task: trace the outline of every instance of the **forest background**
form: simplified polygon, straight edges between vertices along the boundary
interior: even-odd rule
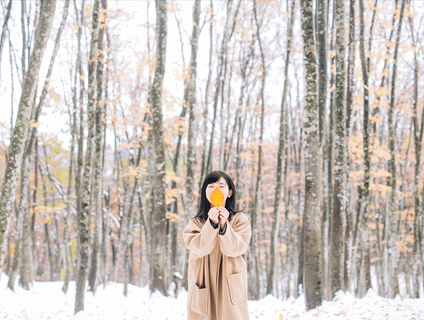
[[[252,241],[245,256],[249,272],[249,299],[259,299],[270,293],[279,298],[296,297],[304,291],[307,310],[320,305],[323,299],[331,299],[337,290],[349,290],[361,298],[371,286],[382,296],[394,298],[398,292],[418,299],[423,285],[424,214],[422,174],[423,103],[422,88],[424,2],[415,0],[241,1],[57,1],[1,1],[3,16],[0,50],[0,88],[2,105],[0,111],[0,175],[2,184],[0,203],[0,265],[9,278],[9,288],[19,285],[30,290],[32,281],[63,281],[65,294],[70,280],[77,280],[75,311],[83,310],[85,287],[94,292],[100,283],[124,282],[124,295],[130,283],[165,292],[172,281],[186,286],[188,254],[182,240],[182,230],[197,208],[200,186],[207,173],[213,170],[227,171],[237,183],[237,206],[252,220]]]

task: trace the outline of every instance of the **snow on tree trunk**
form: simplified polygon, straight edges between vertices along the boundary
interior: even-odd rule
[[[325,132],[327,91],[327,82],[328,77],[327,72],[327,22],[326,24],[328,10],[326,1],[317,1],[316,6],[316,44],[318,60],[318,99],[319,121],[319,139],[321,148],[325,158],[321,157],[320,160],[322,164],[329,160],[324,150],[325,140],[324,136]],[[320,193],[319,197],[324,199],[322,209],[323,214],[321,220],[321,253],[322,251],[321,258],[322,282],[324,297],[328,298],[329,285],[328,278],[328,245],[329,219],[331,219],[331,209],[327,203],[328,199],[329,184],[327,179],[323,179],[323,188],[319,187]]]
[[[315,49],[312,0],[301,0],[301,23],[303,40],[304,71],[306,89],[305,94],[304,119],[305,154],[305,203],[303,219],[303,278],[306,309],[309,310],[321,305],[323,298],[320,263],[321,264],[320,251],[321,247],[320,208],[319,190],[320,180],[320,164],[319,131],[319,117],[317,99],[317,67]]]
[[[102,244],[102,219],[103,215],[102,196],[102,176],[103,166],[102,168],[103,152],[102,148],[103,142],[103,134],[104,122],[102,109],[104,104],[103,95],[103,46],[106,27],[106,7],[104,7],[101,20],[102,22],[100,27],[98,47],[97,76],[97,98],[95,118],[96,125],[95,140],[94,176],[94,185],[93,189],[95,208],[94,233],[91,256],[90,270],[88,279],[89,283],[89,290],[95,293],[97,285],[97,276],[100,257],[100,251]],[[102,2],[105,4],[108,2],[104,1]]]
[[[155,154],[154,170],[155,172],[153,185],[155,194],[154,199],[154,208],[152,220],[153,227],[152,252],[151,258],[152,262],[152,277],[150,285],[150,291],[153,292],[157,290],[163,294],[167,295],[164,282],[165,269],[164,271],[166,251],[165,250],[166,225],[165,176],[165,164],[166,160],[165,155],[164,136],[162,106],[162,98],[163,82],[165,71],[166,51],[167,29],[167,0],[157,0],[156,4],[157,20],[157,41],[156,62],[153,85],[151,95],[152,126]]]
[[[6,240],[8,236],[8,219],[12,211],[17,183],[26,141],[32,105],[39,75],[40,67],[50,33],[53,21],[56,5],[56,0],[45,0],[42,7],[40,20],[38,30],[33,49],[29,62],[28,70],[26,73],[22,88],[22,92],[19,104],[19,108],[15,126],[8,154],[7,163],[2,187],[2,191],[0,199],[0,275],[4,263]]]
[[[74,313],[84,310],[84,301],[89,263],[90,226],[91,202],[91,186],[93,162],[93,150],[95,131],[95,113],[94,109],[95,99],[95,70],[97,55],[96,56],[99,30],[98,28],[99,18],[99,0],[95,0],[93,10],[92,33],[90,48],[90,53],[88,69],[88,82],[87,125],[88,129],[86,150],[81,195],[81,206],[77,214],[78,227],[79,257],[80,260],[77,272],[76,292]]]
[[[335,7],[336,43],[336,82],[335,105],[335,121],[336,125],[335,134],[335,144],[334,151],[335,155],[334,162],[334,195],[331,232],[330,277],[331,298],[333,298],[337,290],[344,290],[344,236],[346,221],[346,130],[345,87],[345,80],[346,76],[345,65],[345,43],[344,2],[341,0],[335,0]]]

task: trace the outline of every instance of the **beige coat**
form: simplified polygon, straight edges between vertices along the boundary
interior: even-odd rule
[[[196,218],[191,218],[187,226],[183,231],[183,235],[186,246],[190,252],[188,274],[188,320],[244,320],[249,318],[247,299],[247,267],[242,255],[246,252],[251,236],[251,230],[250,223],[246,215],[238,212],[227,224],[225,235],[219,235],[219,227],[214,230],[209,219],[205,222]]]

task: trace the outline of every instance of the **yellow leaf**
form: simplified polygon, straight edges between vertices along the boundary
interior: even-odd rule
[[[211,199],[211,203],[214,207],[218,207],[222,205],[224,202],[224,196],[220,189],[217,186],[214,191],[212,193],[210,197]]]

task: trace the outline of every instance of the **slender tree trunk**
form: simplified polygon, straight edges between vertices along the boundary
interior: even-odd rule
[[[348,55],[347,78],[346,109],[346,143],[350,137],[351,119],[353,98],[354,80],[355,58],[355,44],[356,46],[355,37],[355,0],[350,0],[349,21],[349,34]],[[349,218],[349,211],[347,207],[346,210],[345,244],[344,275],[344,286],[345,290],[349,290],[350,276],[350,268],[351,264],[350,260],[351,244],[351,240]]]
[[[24,162],[22,167],[21,176],[22,176],[21,183],[21,196],[20,209],[23,220],[22,234],[21,241],[21,248],[20,252],[21,256],[20,271],[20,275],[19,282],[24,289],[29,290],[33,271],[31,267],[32,267],[32,251],[30,229],[30,196],[29,191],[30,187],[29,184],[30,164],[29,157],[26,157],[24,153]]]
[[[66,294],[68,289],[70,278],[70,266],[72,265],[70,252],[71,250],[70,227],[72,211],[71,202],[71,197],[73,177],[74,161],[75,140],[76,124],[76,112],[72,112],[70,115],[71,131],[71,145],[70,156],[69,173],[68,184],[67,197],[68,201],[66,214],[64,218],[64,229],[63,240],[64,250],[63,254],[64,272],[64,284],[61,290]],[[73,106],[75,111],[77,110],[76,101],[76,95],[77,91],[75,86],[74,97],[73,96],[74,102]],[[75,85],[77,80],[77,71],[75,77]]]
[[[406,1],[402,0],[398,26],[397,30],[393,61],[393,70],[391,82],[391,92],[390,107],[388,112],[389,140],[389,145],[391,157],[390,163],[391,183],[390,212],[390,262],[391,290],[390,297],[393,298],[399,293],[398,288],[398,276],[396,271],[398,262],[397,241],[397,226],[396,193],[396,162],[395,139],[394,125],[393,121],[395,110],[395,97],[396,81],[399,44],[400,40],[403,17]]]
[[[369,139],[369,98],[368,75],[368,70],[365,56],[364,37],[364,9],[363,0],[359,0],[360,14],[360,54],[362,69],[362,75],[364,83],[364,112],[363,137],[364,159],[364,186],[362,192],[362,197],[360,214],[358,217],[359,225],[359,229],[361,233],[361,249],[362,251],[361,266],[359,270],[360,274],[363,273],[365,283],[363,292],[359,294],[361,296],[365,294],[371,286],[371,282],[369,264],[369,236],[368,219],[369,195],[370,173],[370,162]],[[358,276],[358,288],[361,287],[360,281],[362,276]]]
[[[344,290],[344,274],[343,270],[344,264],[344,251],[346,216],[346,199],[347,195],[346,190],[346,124],[345,120],[346,116],[345,101],[345,81],[346,75],[344,58],[345,56],[344,2],[341,0],[335,0],[335,7],[336,43],[336,78],[335,111],[336,128],[335,132],[334,187],[334,205],[332,213],[330,267],[330,278],[331,298],[333,298],[337,290]]]
[[[133,186],[128,209],[124,209],[126,212],[127,219],[126,226],[122,240],[124,256],[124,265],[123,265],[125,273],[124,286],[124,295],[127,296],[128,292],[128,283],[131,282],[130,280],[129,258],[130,253],[129,250],[133,242],[132,238],[133,222],[133,209],[134,201],[138,186],[138,175],[134,179],[134,184]],[[135,165],[136,169],[140,165],[142,146],[140,142],[137,158]]]
[[[260,50],[262,66],[262,83],[260,95],[261,103],[260,137],[259,141],[257,166],[258,166],[256,177],[255,194],[251,214],[251,221],[252,235],[250,243],[251,247],[254,269],[253,289],[252,292],[253,294],[252,299],[259,299],[260,295],[259,260],[259,238],[257,222],[258,212],[258,204],[262,171],[262,149],[264,126],[265,104],[264,92],[265,88],[266,74],[265,56],[264,54],[260,37],[260,30],[259,21],[257,15],[257,9],[256,0],[254,0],[254,12],[257,31],[256,32]]]
[[[208,75],[205,92],[205,102],[203,118],[204,118],[204,123],[203,128],[204,126],[203,137],[204,145],[202,154],[201,169],[199,183],[199,189],[200,191],[203,181],[203,180],[206,175],[206,158],[207,142],[206,144],[207,139],[208,125],[207,127],[208,119],[208,111],[209,91],[210,83],[212,75],[212,68],[213,46],[213,21],[214,17],[213,6],[213,1],[211,0],[210,3],[211,16],[210,19],[210,29],[209,36],[210,40],[209,59],[209,68]],[[184,275],[183,284],[187,281]],[[199,198],[200,200],[200,195]]]
[[[198,49],[199,29],[200,10],[201,0],[196,0],[195,2],[193,14],[193,21],[192,42],[191,40],[192,47],[190,63],[190,75],[188,87],[188,98],[189,120],[188,136],[187,157],[187,167],[186,190],[187,199],[186,208],[186,220],[190,219],[194,213],[194,202],[195,198],[193,193],[194,187],[195,161],[195,138],[194,134],[195,120],[194,106],[196,101],[197,54]]]
[[[285,117],[286,112],[285,112],[287,96],[288,78],[288,73],[290,61],[291,45],[291,41],[293,34],[293,29],[295,13],[294,11],[296,2],[294,0],[292,3],[290,15],[290,22],[288,30],[287,47],[285,63],[283,93],[280,112],[280,120],[279,143],[277,156],[276,181],[274,208],[271,230],[270,259],[270,266],[267,277],[267,289],[266,294],[272,294],[274,290],[273,289],[276,262],[275,264],[275,254],[277,249],[279,228],[280,212],[281,184],[281,175],[282,169],[283,151],[285,147],[285,128],[287,124],[287,120]],[[285,162],[289,161],[286,158]]]
[[[419,64],[416,49],[414,49],[414,93],[413,97],[414,115],[414,133],[415,153],[414,188],[414,225],[413,234],[414,238],[413,253],[413,270],[412,274],[413,278],[413,298],[419,298],[419,287],[420,289],[419,279],[420,249],[420,210],[419,187],[419,180],[422,145],[424,129],[424,108],[421,118],[421,125],[419,125],[418,108],[418,86]],[[413,40],[413,47],[416,48],[416,39],[415,40],[413,29],[413,18],[410,17],[409,22],[410,22],[411,36]]]
[[[28,70],[23,84],[22,91],[16,123],[11,141],[5,173],[3,181],[1,198],[0,199],[0,276],[3,266],[6,241],[8,234],[9,227],[8,222],[15,196],[15,192],[26,141],[31,109],[34,98],[40,67],[53,21],[56,4],[56,0],[44,0],[41,11],[41,18],[33,50],[30,58]]]
[[[44,212],[44,226],[45,238],[46,250],[48,253],[49,262],[50,270],[50,281],[54,281],[54,269],[53,258],[53,254],[50,241],[50,237],[48,225],[49,220],[50,220],[48,215],[47,212]],[[43,174],[41,174],[43,189],[43,190],[45,201],[44,203],[46,210],[48,206],[47,195],[47,190],[46,185]],[[42,172],[41,167],[41,165],[39,168],[41,173]],[[44,258],[43,261],[44,263]]]
[[[157,290],[167,296],[164,281],[165,272],[164,268],[166,255],[165,250],[166,203],[165,202],[165,149],[163,137],[162,95],[163,83],[165,72],[166,51],[167,29],[167,0],[158,0],[156,9],[157,17],[157,40],[156,63],[151,99],[151,105],[152,115],[155,156],[155,167],[154,186],[155,190],[153,220],[153,241],[152,260],[152,277],[150,287],[151,293]]]
[[[103,106],[104,102],[103,95],[103,56],[104,38],[106,27],[106,21],[107,0],[102,1],[103,7],[101,21],[104,21],[100,27],[97,53],[98,55],[97,67],[96,71],[97,85],[97,98],[95,120],[96,125],[95,140],[94,180],[94,185],[93,189],[95,208],[95,221],[94,234],[92,246],[90,270],[88,279],[89,283],[89,291],[96,292],[97,282],[96,283],[99,267],[101,246],[102,246],[102,220],[103,214],[102,193],[102,188],[103,154],[104,150],[102,150],[104,121]]]
[[[324,154],[324,142],[324,131],[326,116],[325,118],[327,95],[327,84],[328,80],[327,69],[327,13],[327,1],[322,0],[316,2],[316,17],[315,21],[316,25],[316,46],[318,58],[318,92],[319,128],[319,141]],[[326,186],[327,180],[323,180],[323,188],[319,187],[320,193],[319,197],[321,200],[321,193],[324,193],[323,210],[322,209],[323,214],[321,220],[321,253],[322,282],[324,297],[328,299],[329,297],[328,290],[329,292],[328,269],[328,230],[329,232],[328,224],[331,210],[327,204],[328,197],[326,197],[327,192],[330,185]],[[320,158],[321,163],[325,163],[325,155]]]
[[[311,0],[301,0],[301,20],[302,34],[303,38],[306,88],[305,97],[305,122],[304,126],[305,142],[305,204],[303,218],[303,274],[303,279],[305,291],[305,299],[306,309],[309,310],[321,305],[323,298],[320,263],[321,263],[320,252],[321,244],[320,229],[320,201],[319,197],[320,161],[319,154],[320,150],[319,145],[319,113],[317,101],[317,82],[316,78],[317,74],[317,69],[315,51],[313,20],[313,8]]]
[[[10,17],[11,8],[12,4],[12,0],[9,0],[9,2],[6,9],[6,16],[5,14],[3,25],[2,32],[0,40],[0,79],[1,77],[1,69],[2,53],[6,37],[6,33],[7,29],[8,21]]]
[[[216,82],[214,101],[214,111],[213,115],[212,128],[211,132],[210,137],[209,149],[207,158],[205,176],[207,172],[212,171],[212,164],[213,144],[216,121],[216,116],[218,105],[220,90],[224,90],[221,87],[221,79],[224,67],[225,62],[228,43],[231,41],[232,36],[234,32],[237,21],[237,16],[239,11],[241,0],[239,2],[236,11],[232,20],[233,24],[231,28],[229,27],[231,6],[232,0],[227,0],[227,10],[226,27],[224,32],[224,36],[221,45],[221,49],[219,55],[219,59]]]
[[[114,162],[112,172],[112,178],[110,181],[108,188],[108,192],[104,195],[105,203],[106,210],[102,220],[103,234],[101,254],[102,265],[101,263],[101,276],[104,289],[108,280],[108,270],[109,264],[108,255],[109,251],[110,223],[110,206],[111,198],[110,194],[115,177],[116,153],[116,144],[115,146]],[[108,89],[109,81],[109,69],[110,53],[108,48],[110,48],[109,39],[109,35],[107,34],[107,51],[106,76],[105,90],[104,109],[104,114],[106,118],[107,112],[107,106],[109,99]],[[103,136],[104,140],[102,157],[103,156],[103,168],[104,166],[104,162],[106,146],[106,123],[104,126],[104,132]]]
[[[74,165],[75,139],[77,126],[76,117],[78,107],[77,104],[77,89],[78,69],[79,61],[77,61],[75,70],[75,74],[73,94],[73,108],[72,112],[69,112],[71,127],[71,142],[70,159],[67,198],[68,199],[66,215],[64,219],[64,233],[63,237],[64,245],[64,274],[65,278],[63,288],[62,286],[62,291],[66,294],[68,289],[70,278],[70,267],[72,264],[70,251],[71,251],[70,229],[71,217],[71,201],[70,201],[72,190],[73,175]]]
[[[9,275],[8,286],[10,289],[14,291],[14,286],[18,272],[19,267],[21,258],[22,246],[23,224],[24,214],[20,205],[18,210],[16,210],[16,227],[14,239],[15,251],[14,249],[13,261],[9,260],[11,264],[11,270]]]
[[[81,207],[78,213],[79,249],[80,263],[78,269],[78,273],[76,287],[75,307],[74,311],[76,313],[84,310],[84,300],[86,283],[88,270],[89,258],[90,226],[91,198],[91,185],[93,152],[93,148],[95,132],[95,112],[94,108],[95,98],[95,68],[98,37],[99,32],[98,28],[99,20],[99,0],[95,0],[93,10],[92,35],[90,49],[88,84],[88,105],[87,103],[88,127],[87,144],[85,158],[84,170],[82,182],[81,201]]]

